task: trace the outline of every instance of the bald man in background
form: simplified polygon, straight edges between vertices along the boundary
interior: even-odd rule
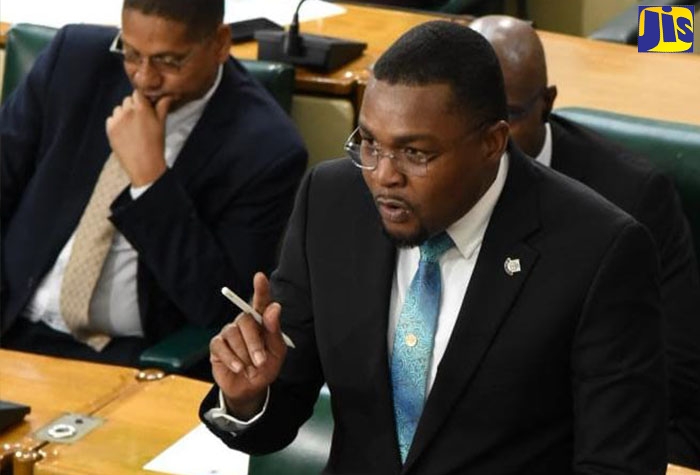
[[[529,23],[512,17],[493,15],[477,19],[469,26],[487,38],[494,48],[504,73],[511,137],[523,151],[541,163],[585,184],[634,217],[651,231],[657,246],[661,269],[662,307],[666,325],[666,348],[670,398],[668,451],[670,462],[700,468],[700,312],[700,283],[689,229],[677,195],[670,181],[645,160],[617,146],[588,130],[556,115],[550,115],[557,92],[556,86],[548,85],[545,55],[540,39]]]

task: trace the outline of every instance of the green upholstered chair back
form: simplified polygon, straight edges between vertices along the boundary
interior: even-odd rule
[[[2,97],[3,102],[22,80],[31,68],[39,52],[46,47],[56,33],[55,29],[43,26],[28,24],[17,24],[10,29],[7,35],[6,46],[6,55],[1,99]]]
[[[308,475],[321,473],[328,460],[333,429],[333,420],[328,389],[324,386],[316,403],[312,417],[301,427],[297,436],[293,443],[281,451],[263,456],[251,456],[248,475]]]
[[[275,62],[258,60],[238,60],[247,70],[255,78],[267,89],[285,111],[289,113],[291,109],[293,92],[295,85],[295,70],[294,66],[287,64]]]
[[[31,68],[38,54],[51,41],[57,30],[49,27],[30,24],[16,24],[8,31],[6,46],[6,61],[3,80],[2,101],[14,90]],[[250,60],[240,60],[241,64],[270,92],[284,110],[289,112],[291,108],[292,98],[295,82],[295,70],[293,66],[281,63]]]
[[[655,120],[590,109],[572,107],[556,109],[555,114],[566,118],[589,128],[629,149],[644,155],[656,166],[663,171],[673,180],[681,198],[682,204],[693,234],[696,256],[700,262],[700,126]]]

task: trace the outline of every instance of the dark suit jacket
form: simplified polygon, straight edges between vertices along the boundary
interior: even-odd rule
[[[273,268],[278,242],[292,206],[294,193],[306,165],[306,150],[291,121],[269,95],[233,58],[224,65],[222,81],[181,151],[176,162],[145,194],[133,202],[126,188],[112,205],[112,222],[138,252],[138,301],[146,339],[156,340],[188,322],[200,325],[220,325],[230,317],[233,308],[218,293],[223,284],[249,295],[254,271]],[[76,227],[109,151],[104,120],[132,89],[118,57],[107,52],[116,29],[91,26],[69,26],[59,31],[49,49],[40,56],[25,82],[8,99],[0,111],[0,136],[2,255],[2,330],[12,326]]]
[[[560,117],[552,116],[550,121],[552,133],[552,168],[587,185],[631,215],[648,228],[658,248],[661,273],[661,294],[665,328],[670,397],[669,460],[675,463],[700,468],[700,285],[689,227],[683,213],[679,199],[670,181],[646,160],[620,148],[590,131]]]
[[[277,450],[292,440],[299,425],[310,415],[319,387],[326,381],[330,389],[335,426],[330,457],[325,472],[329,474],[605,474],[665,474],[665,378],[658,303],[658,271],[653,243],[647,231],[633,219],[581,185],[535,163],[513,149],[506,183],[493,213],[457,321],[424,408],[406,463],[402,469],[395,433],[387,345],[388,316],[396,249],[383,233],[377,211],[359,171],[347,160],[325,163],[315,169],[302,183],[273,282],[274,297],[281,302],[283,327],[298,347],[289,351],[279,379],[272,385],[268,410],[254,426],[235,437],[207,425],[232,447],[255,453]],[[509,277],[503,266],[507,257],[520,259],[522,271]],[[203,402],[199,415],[218,403],[216,386]]]

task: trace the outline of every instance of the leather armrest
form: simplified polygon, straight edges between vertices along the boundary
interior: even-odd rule
[[[177,332],[165,338],[158,343],[144,351],[140,356],[140,367],[155,367],[160,368],[170,373],[182,373],[207,357],[209,350],[209,343],[218,330],[198,327],[188,325]]]

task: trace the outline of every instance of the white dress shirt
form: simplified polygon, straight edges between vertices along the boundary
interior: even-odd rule
[[[538,162],[548,167],[551,167],[552,153],[552,136],[551,127],[548,121],[545,125],[546,132],[545,135],[545,140],[542,149],[535,159]]]
[[[507,177],[509,162],[508,153],[504,153],[501,159],[497,175],[494,181],[477,203],[460,219],[445,230],[455,243],[454,247],[444,253],[439,260],[443,292],[437,324],[430,369],[428,377],[428,392],[434,382],[438,366],[447,346],[454,327],[479,254],[484,235],[494,208],[500,196]],[[420,252],[418,247],[399,249],[393,280],[389,314],[388,335],[389,361],[392,353],[394,335],[399,315],[409,286],[418,267]],[[222,430],[234,433],[239,433],[254,424],[265,412],[269,398],[269,388],[263,410],[248,421],[240,421],[227,413],[222,392],[219,390],[219,406],[209,410],[205,416]]]
[[[455,246],[444,253],[439,260],[443,292],[438,316],[431,363],[427,381],[427,395],[434,382],[438,366],[447,346],[455,324],[480,251],[482,241],[493,210],[504,186],[508,167],[508,155],[504,154],[501,160],[497,177],[483,196],[464,216],[447,228],[446,233],[454,240]],[[418,247],[398,249],[391,296],[387,339],[390,361],[393,348],[394,334],[404,301],[414,275],[418,268],[420,252]]]
[[[138,304],[137,281],[137,252],[120,232],[115,231],[112,243],[107,255],[90,303],[89,315],[91,327],[95,330],[114,336],[143,336]],[[60,293],[63,278],[75,238],[75,230],[60,252],[53,266],[40,283],[24,312],[24,316],[34,322],[43,322],[55,330],[70,334],[60,310]],[[221,81],[223,69],[220,66],[215,82],[202,98],[189,102],[166,117],[164,155],[168,169],[173,166],[185,142],[201,116],[205,107]],[[130,189],[132,200],[140,197],[151,185]]]

